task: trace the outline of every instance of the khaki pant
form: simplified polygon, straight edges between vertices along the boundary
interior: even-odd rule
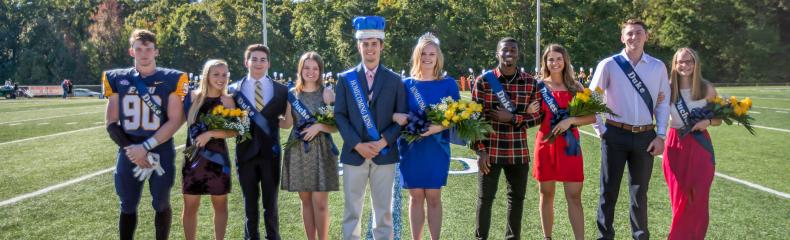
[[[343,239],[350,240],[357,240],[361,238],[361,217],[364,204],[365,192],[368,181],[371,186],[371,203],[373,207],[373,235],[375,240],[389,239],[393,238],[392,202],[393,186],[394,181],[396,164],[378,165],[367,159],[361,166],[343,165],[343,182],[344,186],[343,190],[345,199],[345,208],[343,220]]]

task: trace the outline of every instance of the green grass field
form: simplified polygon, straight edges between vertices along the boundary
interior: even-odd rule
[[[21,99],[17,100],[0,100],[0,152],[3,166],[0,170],[0,201],[4,201],[109,168],[114,166],[116,148],[102,128],[104,100],[92,99]],[[119,205],[113,184],[112,172],[108,171],[74,184],[13,203],[0,205],[0,239],[117,239],[117,219]],[[790,151],[786,141],[790,140],[790,87],[739,87],[717,89],[721,95],[754,98],[755,124],[766,128],[756,128],[757,136],[752,136],[740,126],[722,126],[711,129],[717,159],[716,172],[784,193],[790,192]],[[710,202],[711,221],[708,233],[708,239],[786,239],[790,228],[790,199],[717,176],[713,184]],[[477,197],[477,176],[473,174],[451,175],[443,191],[444,217],[442,236],[446,239],[472,239]],[[586,238],[594,238],[597,234],[595,220],[598,192],[600,153],[599,139],[583,133],[581,138],[585,160],[585,186],[583,192]],[[660,158],[656,158],[649,193],[650,230],[654,239],[666,238],[671,220],[671,211]],[[280,224],[283,239],[304,239],[298,194],[280,191]],[[535,180],[530,178],[523,221],[522,233],[525,239],[542,239],[538,209],[538,192]],[[227,239],[238,239],[243,237],[243,207],[240,190],[234,173],[233,189],[229,197],[230,212]],[[179,170],[171,195],[174,217],[171,236],[174,240],[184,238],[179,216],[182,207],[180,168],[184,159],[179,155],[175,166]],[[554,239],[572,239],[562,188],[558,188],[555,213]],[[503,176],[495,203],[491,239],[502,239],[505,215],[505,185]],[[623,186],[617,208],[616,226],[618,239],[628,239],[630,234],[627,188]],[[153,216],[147,189],[141,202],[137,238],[153,239]],[[330,196],[331,225],[330,236],[340,240],[343,205],[343,192],[332,192]],[[199,223],[199,238],[206,239],[213,237],[211,205],[205,198],[201,207]],[[408,219],[408,192],[404,190],[401,217],[402,239],[410,238]],[[453,157],[474,158],[473,152],[453,145]],[[176,146],[185,143],[185,133],[184,128],[175,135]],[[462,165],[453,161],[453,168],[459,171]],[[336,133],[336,143],[343,144]],[[581,129],[593,133],[589,126]],[[363,222],[363,231],[367,226],[366,218]]]

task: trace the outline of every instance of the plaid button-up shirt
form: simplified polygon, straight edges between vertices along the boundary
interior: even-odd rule
[[[492,164],[528,164],[530,158],[527,129],[540,124],[542,117],[542,112],[528,114],[527,110],[530,103],[534,101],[541,101],[536,80],[526,72],[518,72],[516,77],[512,79],[506,78],[500,73],[499,69],[495,69],[494,73],[508,95],[510,100],[517,108],[511,123],[505,123],[493,121],[493,113],[501,104],[482,75],[475,79],[471,94],[472,100],[483,105],[484,118],[492,124],[494,131],[488,135],[488,139],[471,144],[473,150],[487,152]]]

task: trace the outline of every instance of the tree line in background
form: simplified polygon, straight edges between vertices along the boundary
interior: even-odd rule
[[[131,66],[131,59],[127,53],[129,33],[135,28],[148,28],[158,35],[159,65],[196,73],[208,58],[223,58],[230,63],[233,80],[245,74],[242,52],[248,44],[262,42],[262,2],[252,0],[204,0],[200,2],[185,0],[146,1],[142,0],[0,0],[0,80],[12,80],[24,84],[56,84],[66,77],[76,84],[98,84],[101,70]],[[698,50],[702,58],[704,76],[715,82],[748,82],[769,83],[790,81],[790,14],[785,0],[674,0],[636,1],[590,0],[569,1],[542,1],[542,46],[552,43],[560,43],[569,49],[575,67],[594,67],[599,60],[617,52],[622,48],[619,38],[619,23],[628,18],[642,18],[648,23],[651,35],[646,47],[647,52],[669,63],[675,49],[687,46]],[[412,1],[406,0],[355,1],[267,1],[268,44],[272,50],[271,72],[285,72],[287,77],[294,75],[298,58],[304,51],[316,51],[324,57],[327,71],[337,72],[359,63],[350,19],[359,15],[380,15],[388,19],[383,62],[397,72],[409,69],[411,51],[418,37],[425,32],[434,32],[440,39],[445,58],[445,69],[452,76],[464,75],[471,66],[478,74],[480,69],[496,66],[495,47],[500,38],[510,36],[520,40],[521,66],[528,70],[534,68],[535,1],[463,0]]]

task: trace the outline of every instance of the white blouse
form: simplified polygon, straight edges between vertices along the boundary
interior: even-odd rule
[[[690,112],[693,108],[699,108],[704,107],[707,103],[707,99],[703,98],[699,100],[691,100],[691,89],[679,89],[680,97],[682,97],[686,104]],[[683,128],[684,124],[674,104],[670,103],[670,127],[678,129],[679,128]]]

